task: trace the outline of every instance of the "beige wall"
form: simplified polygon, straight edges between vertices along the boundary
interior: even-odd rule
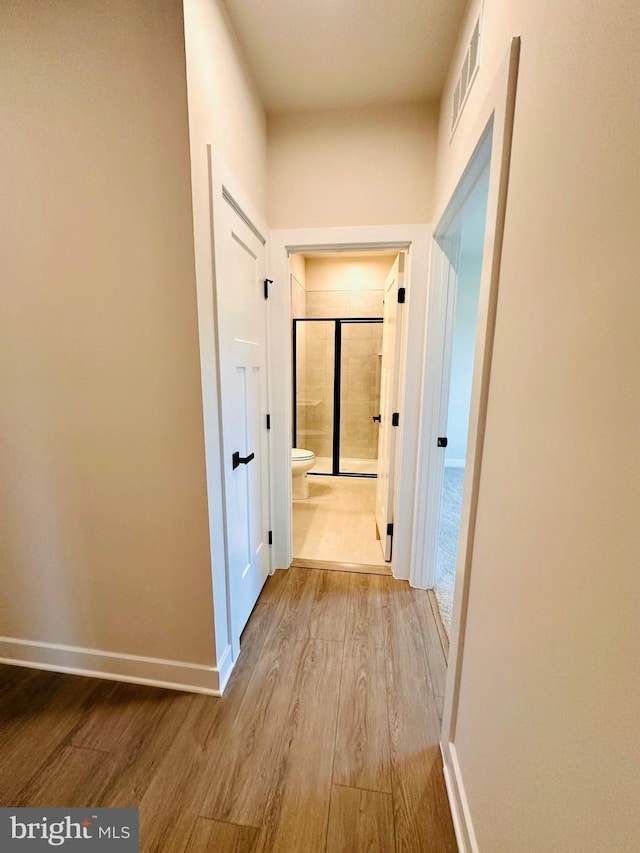
[[[8,0],[0,5],[2,104],[0,229],[3,243],[0,297],[0,432],[2,436],[0,595],[0,634],[11,638],[212,665],[214,661],[211,586],[195,292],[182,10],[179,0],[157,4],[136,0],[42,3],[36,0]]]
[[[408,103],[400,105],[314,112],[303,112],[271,116],[268,123],[268,217],[271,228],[285,228],[364,225],[409,224],[427,222],[432,211],[437,125],[437,105],[429,103]]]
[[[640,714],[640,571],[640,540],[637,515],[640,502],[640,398],[637,379],[640,290],[636,284],[640,263],[637,81],[640,70],[637,48],[640,18],[636,1],[559,3],[554,0],[485,0],[482,66],[452,146],[448,144],[448,96],[443,100],[438,165],[439,204],[443,203],[460,164],[460,145],[514,34],[522,38],[511,170],[484,458],[473,561],[456,743],[460,767],[480,850],[486,853],[636,850],[640,836],[640,752],[637,725]]]
[[[291,314],[292,318],[303,318],[307,316],[306,299],[306,292],[300,280],[291,272]]]
[[[394,258],[384,256],[328,257],[307,257],[305,266],[306,308],[308,317],[383,317],[383,294],[386,279]]]
[[[289,261],[291,288],[291,316],[294,318],[302,318],[306,317],[306,291],[305,287],[306,273],[305,255],[295,254],[290,257]]]
[[[311,256],[306,259],[305,274],[305,286],[307,291],[354,291],[352,292],[383,290],[395,256],[375,255],[370,254],[351,257],[341,256],[335,257],[321,257]]]
[[[189,94],[189,124],[191,139],[192,171],[195,191],[196,225],[201,217],[200,211],[207,187],[207,168],[206,145],[211,144],[216,148],[259,213],[264,217],[266,212],[266,116],[223,5],[219,0],[184,0],[185,32],[187,51],[187,70]]]
[[[290,272],[295,276],[306,290],[306,260],[304,254],[291,254],[289,261]]]

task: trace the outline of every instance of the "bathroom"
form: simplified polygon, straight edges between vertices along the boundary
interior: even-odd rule
[[[293,500],[293,564],[313,567],[318,561],[336,569],[345,568],[390,574],[390,563],[385,560],[376,525],[376,482],[378,466],[381,372],[385,283],[398,252],[384,250],[365,253],[320,253],[291,255],[290,261],[293,380],[292,490]]]

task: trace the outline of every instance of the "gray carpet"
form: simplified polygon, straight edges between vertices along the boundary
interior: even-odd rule
[[[448,635],[450,634],[453,609],[453,600],[461,511],[464,468],[445,467],[444,472],[436,568],[435,592],[443,624]]]

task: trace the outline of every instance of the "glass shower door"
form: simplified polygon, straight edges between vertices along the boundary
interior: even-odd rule
[[[317,460],[311,473],[332,474],[333,468],[334,375],[335,343],[335,320],[293,320],[294,374],[294,414],[293,437],[295,447],[313,451]]]
[[[380,379],[382,336],[382,320],[345,320],[338,321],[341,328],[340,367],[339,473],[346,474],[375,476],[377,468],[378,440],[378,423],[372,419],[380,414]]]

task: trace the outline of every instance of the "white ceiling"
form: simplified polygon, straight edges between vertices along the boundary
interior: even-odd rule
[[[268,113],[278,113],[307,109],[335,108],[439,98],[467,0],[223,0]]]

